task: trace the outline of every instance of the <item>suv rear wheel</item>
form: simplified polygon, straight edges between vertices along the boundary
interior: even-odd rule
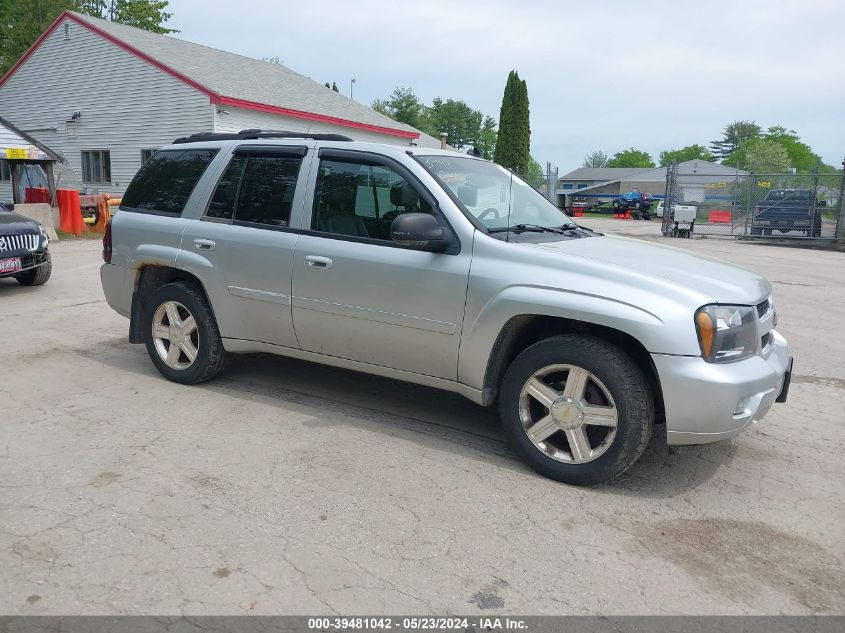
[[[154,292],[147,303],[143,320],[145,333],[145,342],[149,356],[160,373],[170,380],[185,384],[194,384],[209,380],[225,369],[230,357],[223,347],[218,328],[206,298],[202,292],[192,285],[182,282],[175,282],[164,285]]]
[[[502,386],[500,413],[505,430],[518,451],[531,467],[547,477],[570,484],[589,485],[607,482],[627,470],[643,453],[652,434],[655,415],[652,392],[644,373],[630,357],[618,348],[594,337],[575,335],[561,335],[538,342],[521,353],[507,370]]]

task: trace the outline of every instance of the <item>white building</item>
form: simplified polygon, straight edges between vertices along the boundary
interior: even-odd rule
[[[385,116],[310,79],[277,64],[265,62],[65,10],[0,81],[0,115],[65,157],[70,168],[61,173],[59,188],[79,188],[88,192],[121,194],[151,151],[182,136],[204,132],[236,132],[246,129],[282,130],[344,134],[355,139],[440,148],[440,141]],[[12,197],[9,180],[0,180],[0,200]],[[0,164],[0,178],[9,172]]]

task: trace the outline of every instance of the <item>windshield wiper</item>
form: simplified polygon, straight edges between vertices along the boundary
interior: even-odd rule
[[[519,224],[507,227],[499,227],[488,229],[488,233],[509,232],[547,232],[559,234],[564,234],[564,231],[558,228],[548,227],[532,224],[521,223]]]

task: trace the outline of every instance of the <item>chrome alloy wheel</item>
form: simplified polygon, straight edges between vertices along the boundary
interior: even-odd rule
[[[525,433],[536,447],[549,457],[562,462],[579,464],[589,462],[603,455],[611,445],[616,435],[618,420],[618,411],[609,390],[597,377],[585,369],[571,365],[552,365],[543,368],[533,374],[522,388],[519,398],[519,415]]]
[[[172,369],[181,370],[189,368],[197,357],[199,346],[199,335],[194,317],[182,304],[175,301],[164,301],[155,312],[152,323],[152,336],[155,348],[161,359]]]

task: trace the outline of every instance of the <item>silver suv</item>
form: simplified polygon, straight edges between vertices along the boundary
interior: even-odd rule
[[[664,424],[669,445],[708,443],[733,436],[764,416],[775,401],[785,401],[792,364],[785,339],[775,331],[776,317],[769,282],[757,274],[670,248],[601,234],[578,226],[530,186],[497,164],[454,152],[355,142],[340,136],[249,133],[189,137],[157,151],[132,181],[104,239],[103,290],[111,308],[130,319],[129,341],[145,344],[152,361],[165,378],[188,385],[208,380],[222,371],[233,353],[270,352],[422,384],[462,394],[482,406],[498,404],[504,428],[521,456],[541,474],[567,483],[590,484],[610,480],[630,467],[641,455],[657,424]]]

